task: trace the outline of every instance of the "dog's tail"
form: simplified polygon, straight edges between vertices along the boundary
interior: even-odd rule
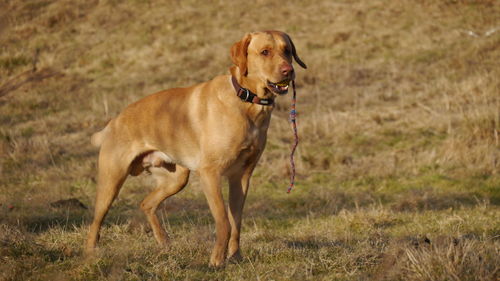
[[[109,130],[109,126],[111,122],[108,122],[108,123],[104,129],[100,131],[93,134],[91,138],[91,144],[97,147],[100,147],[106,137]]]

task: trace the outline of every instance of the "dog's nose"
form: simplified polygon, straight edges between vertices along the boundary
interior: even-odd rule
[[[281,67],[281,73],[285,76],[287,76],[293,73],[294,71],[294,70],[291,64],[288,63],[284,63]]]

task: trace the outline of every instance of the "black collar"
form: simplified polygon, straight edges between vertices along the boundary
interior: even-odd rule
[[[274,99],[268,98],[269,99],[264,99],[260,98],[249,90],[245,88],[241,87],[234,76],[231,77],[232,83],[236,91],[236,95],[242,100],[246,102],[259,104],[262,105],[267,105],[265,106],[271,105],[274,103]]]

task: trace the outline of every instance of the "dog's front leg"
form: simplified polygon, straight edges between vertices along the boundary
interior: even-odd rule
[[[242,215],[250,180],[255,164],[253,163],[240,173],[235,174],[228,177],[229,185],[229,218],[231,226],[231,233],[228,248],[228,256],[230,260],[237,261],[243,260],[242,259],[240,248],[240,232],[242,219]]]
[[[202,183],[204,192],[210,209],[215,221],[216,227],[216,242],[211,254],[210,263],[211,266],[219,266],[223,264],[226,255],[230,232],[230,226],[221,190],[221,172],[215,169],[204,169],[200,171],[200,176]]]

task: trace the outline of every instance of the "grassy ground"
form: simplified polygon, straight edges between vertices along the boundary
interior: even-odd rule
[[[0,1],[0,280],[498,280],[500,276],[500,143],[500,4],[496,1],[286,1],[147,1]],[[102,234],[100,257],[84,261],[82,248],[94,201],[97,150],[90,145],[89,137],[129,103],[150,93],[175,86],[188,86],[226,72],[230,65],[229,47],[250,30],[278,29],[290,33],[308,70],[297,69],[300,147],[298,153],[298,186],[287,196],[288,162],[292,133],[287,121],[289,97],[280,98],[269,132],[268,145],[252,180],[252,188],[245,210],[242,240],[244,261],[215,270],[207,266],[215,228],[195,175],[185,191],[162,204],[160,214],[173,240],[170,250],[158,249],[138,205],[151,187],[148,177],[129,178],[107,218]],[[69,197],[81,201],[88,209],[76,204],[50,204]]]

